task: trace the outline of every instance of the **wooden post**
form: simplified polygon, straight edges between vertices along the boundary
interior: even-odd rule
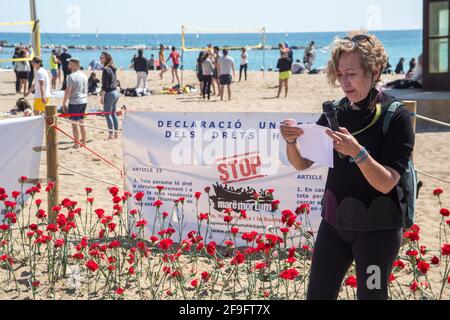
[[[58,141],[56,131],[52,126],[57,124],[57,120],[56,116],[57,112],[57,106],[46,106],[45,112],[46,124],[46,138],[47,172],[47,183],[51,182],[55,183],[55,187],[50,197],[50,193],[49,192],[47,201],[48,203],[48,213],[50,220],[54,222],[56,219],[56,215],[52,213],[52,208],[58,205],[59,201],[59,194],[58,171]]]
[[[415,101],[404,101],[405,106],[407,107],[411,114],[412,121],[413,125],[414,133],[416,132],[416,128],[417,118],[416,119],[417,111],[417,102]]]

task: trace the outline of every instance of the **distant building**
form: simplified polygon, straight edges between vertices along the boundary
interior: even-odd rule
[[[424,91],[450,91],[450,72],[449,68],[450,60],[449,50],[450,26],[450,0],[424,0],[424,5],[423,12],[424,16],[423,23],[423,59],[424,57],[423,81]]]

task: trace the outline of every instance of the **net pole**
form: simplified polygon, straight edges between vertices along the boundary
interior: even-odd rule
[[[33,22],[34,22],[32,31],[33,37],[32,35],[32,39],[33,52],[34,50],[36,56],[40,56],[41,54],[40,32],[40,26],[37,17],[36,3],[35,0],[31,0],[29,1],[30,9],[30,17]]]
[[[263,42],[262,40],[263,46],[263,78],[265,78],[266,66],[265,52],[266,48],[266,29],[264,26],[263,31]]]
[[[181,64],[181,88],[185,87],[184,86],[184,58],[185,40],[185,28],[183,24],[182,26],[182,37],[181,41],[182,45]]]

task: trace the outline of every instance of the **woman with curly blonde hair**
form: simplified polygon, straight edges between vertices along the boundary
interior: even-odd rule
[[[387,62],[387,55],[381,42],[373,35],[362,32],[352,32],[343,39],[336,39],[328,65],[327,75],[329,83],[333,86],[340,86],[345,95],[343,99],[334,102],[339,131],[327,131],[334,144],[334,167],[329,170],[324,196],[322,202],[322,221],[318,232],[313,256],[308,294],[308,300],[326,300],[337,299],[341,285],[348,270],[355,261],[358,299],[369,300],[383,300],[388,298],[388,284],[393,264],[398,254],[401,243],[405,203],[404,194],[400,185],[400,178],[406,170],[414,148],[414,134],[409,111],[394,98],[376,89],[376,85]],[[301,151],[296,141],[303,133],[292,120],[286,120],[280,131],[287,143],[287,154],[290,162],[298,170],[305,170],[311,167],[313,163],[301,155]],[[324,114],[318,121],[319,125],[330,127]],[[389,123],[387,130],[383,128],[385,123]],[[391,118],[390,122],[385,122],[386,117]],[[349,281],[347,285],[355,285]]]

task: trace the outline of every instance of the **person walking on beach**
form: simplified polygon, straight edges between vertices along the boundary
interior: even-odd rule
[[[46,107],[50,103],[51,91],[51,82],[47,70],[43,67],[43,63],[41,57],[33,57],[32,63],[35,75],[35,83],[28,90],[25,96],[27,96],[34,91],[34,114],[38,115],[44,112]]]
[[[112,57],[108,52],[103,52],[100,57],[100,61],[104,67],[102,74],[102,80],[101,103],[104,107],[104,112],[108,114],[105,115],[109,131],[109,135],[108,139],[110,140],[118,138],[118,133],[119,127],[118,120],[116,112],[117,104],[119,99],[119,95],[117,78],[116,73],[117,69],[114,65]]]
[[[64,46],[62,48],[63,51],[60,56],[61,65],[63,73],[63,82],[61,90],[65,90],[67,77],[68,76],[70,71],[68,67],[68,59],[70,59],[72,57],[70,53],[68,53],[68,48]]]
[[[51,54],[49,62],[51,77],[51,86],[52,90],[56,90],[56,84],[58,73],[58,62],[57,54],[56,50],[52,50],[52,54]]]
[[[87,142],[86,137],[86,132],[84,124],[84,114],[86,111],[88,100],[88,81],[87,77],[80,69],[80,61],[76,58],[71,58],[67,61],[69,62],[68,67],[71,72],[67,79],[66,87],[62,105],[63,109],[73,116],[68,117],[72,124],[73,135],[75,140],[79,141],[85,146]],[[77,149],[81,146],[77,143],[75,143],[73,148]],[[80,132],[81,134],[81,141],[80,138]]]
[[[144,56],[144,51],[141,49],[138,50],[138,55],[134,58],[133,62],[134,68],[136,72],[137,78],[137,82],[136,89],[143,89],[146,93],[147,89],[148,69],[148,61]],[[141,87],[141,82],[143,83]]]
[[[148,70],[150,71],[154,71],[155,69],[155,61],[154,56],[152,53],[151,56],[149,60],[148,61]]]
[[[303,61],[305,66],[308,71],[311,71],[316,59],[316,55],[315,42],[313,41],[311,41],[307,48],[306,47]]]
[[[168,62],[171,58],[172,62],[172,83],[176,82],[175,81],[175,76],[178,84],[180,84],[180,78],[179,80],[178,70],[180,67],[180,54],[177,52],[175,47],[171,47],[172,51],[168,58],[166,62]]]
[[[206,52],[201,51],[199,54],[196,65],[196,72],[197,78],[199,82],[200,90],[200,96],[203,96],[203,77],[202,64],[204,55],[208,53]]]
[[[235,72],[235,63],[233,58],[229,56],[229,51],[226,49],[222,49],[223,55],[219,60],[218,67],[219,65],[218,71],[219,75],[220,93],[221,100],[223,101],[223,98],[225,86],[227,86],[228,100],[231,101],[231,93],[232,73],[234,78],[236,77]]]
[[[15,83],[15,89],[16,93],[20,93],[20,80],[18,76],[18,74],[16,68],[16,63],[14,60],[12,63],[15,75],[16,80]],[[20,47],[15,47],[15,49],[14,53],[12,57],[12,59],[17,59],[19,55],[19,53],[21,49]]]
[[[398,99],[376,89],[382,71],[386,66],[387,54],[381,42],[373,35],[356,31],[349,34],[346,38],[336,40],[328,63],[327,74],[328,82],[334,87],[340,87],[345,95],[341,100],[335,101],[336,117],[340,128],[338,132],[327,129],[326,133],[333,142],[334,148],[334,168],[330,168],[322,201],[322,218],[314,248],[307,296],[307,300],[337,300],[345,274],[354,262],[356,266],[357,296],[358,300],[388,300],[389,281],[394,262],[397,258],[402,242],[405,214],[405,191],[401,188],[400,179],[409,167],[409,163],[414,147],[414,133],[410,112]],[[289,161],[296,170],[303,171],[311,167],[313,162],[303,157],[297,139],[304,134],[303,130],[297,127],[297,122],[289,119],[283,122],[281,133],[287,144],[286,150]],[[324,113],[316,124],[321,126],[331,127]],[[392,116],[389,127],[384,129],[385,117]],[[393,114],[388,112],[396,104],[400,105]]]
[[[23,87],[23,94],[26,95],[27,91],[29,74],[31,71],[28,61],[17,61],[19,62],[15,62],[15,64],[14,69],[17,74],[17,76],[19,80],[19,94]],[[25,59],[27,58],[26,51],[22,48],[18,53],[17,58],[20,59]]]
[[[208,100],[210,100],[211,92],[212,79],[214,74],[215,67],[212,58],[208,53],[204,53],[201,64],[202,68],[203,91],[202,92],[203,97],[204,101],[206,99],[206,95],[208,96]]]
[[[287,52],[283,52],[279,60],[278,59],[277,67],[279,70],[279,84],[277,98],[280,98],[281,93],[284,85],[285,91],[285,96],[287,99],[289,87],[289,80],[291,76],[292,72],[291,70],[293,61],[290,59]]]
[[[214,46],[212,60],[214,64],[214,69],[212,82],[213,92],[213,96],[217,95],[218,97],[220,94],[220,87],[219,80],[218,67],[220,56],[220,48],[216,46]]]
[[[245,81],[247,81],[248,60],[248,53],[246,48],[244,46],[241,50],[241,58],[240,65],[239,78],[239,82],[241,82],[242,77],[242,73],[244,70],[245,77]]]
[[[164,47],[161,43],[159,53],[159,59],[160,71],[161,71],[159,75],[161,80],[163,80],[163,76],[165,72],[167,72],[168,69],[167,69],[164,50],[166,49]]]

